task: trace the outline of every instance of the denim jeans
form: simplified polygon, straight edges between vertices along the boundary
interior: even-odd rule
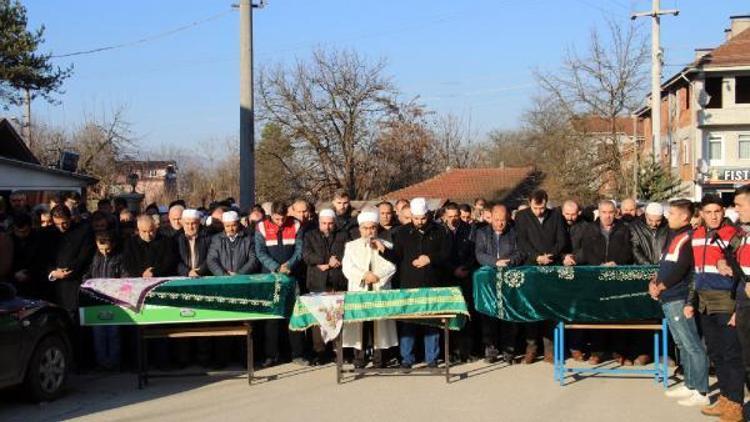
[[[680,353],[681,362],[684,367],[684,383],[687,388],[696,390],[705,395],[708,391],[708,359],[705,348],[698,334],[695,318],[686,318],[682,312],[686,302],[682,299],[661,304],[663,311],[668,323],[669,330]]]
[[[744,403],[744,389],[745,373],[742,358],[742,352],[737,331],[734,327],[727,325],[732,315],[725,313],[701,314],[701,323],[708,350],[709,356],[715,367],[720,391],[727,399],[736,403]]]
[[[94,349],[96,361],[98,365],[110,368],[120,366],[121,350],[119,326],[94,326],[93,330]]]
[[[402,364],[412,365],[415,363],[414,348],[415,338],[418,326],[410,323],[402,323],[399,340],[400,351],[402,359]],[[440,352],[439,339],[440,341],[440,330],[434,327],[424,326],[424,333],[425,363],[436,363]]]

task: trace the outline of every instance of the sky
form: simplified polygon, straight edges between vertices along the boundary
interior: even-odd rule
[[[386,73],[406,98],[419,97],[422,104],[439,113],[452,113],[462,119],[480,140],[493,129],[515,129],[536,90],[533,70],[555,71],[567,47],[584,50],[593,27],[603,29],[608,18],[628,24],[630,13],[650,9],[651,0],[377,0],[269,0],[264,8],[253,11],[255,69],[306,59],[315,47],[352,49],[372,60],[386,59]],[[59,66],[74,65],[74,71],[56,105],[34,100],[32,114],[35,120],[72,129],[88,116],[105,118],[121,106],[144,155],[165,145],[192,148],[239,134],[239,15],[228,0],[132,0],[128,1],[68,0],[59,3],[47,0],[24,0],[31,28],[46,25],[44,51],[59,55],[123,44],[127,46],[93,54],[54,58]],[[665,51],[665,79],[693,59],[695,48],[719,46],[731,15],[750,13],[750,3],[743,0],[662,0],[661,8],[679,8],[679,17],[662,17],[662,45]],[[20,117],[21,109],[10,109],[9,114]],[[190,29],[164,34],[195,23]],[[650,27],[649,19],[642,18],[647,32]],[[133,42],[151,36],[147,42]]]

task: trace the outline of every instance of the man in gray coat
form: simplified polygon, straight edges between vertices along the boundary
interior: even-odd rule
[[[212,238],[207,260],[207,266],[211,273],[216,276],[243,274],[251,274],[257,272],[260,267],[254,250],[254,239],[243,230],[239,221],[239,215],[234,211],[227,211],[222,216],[222,223],[225,231],[216,235]]]

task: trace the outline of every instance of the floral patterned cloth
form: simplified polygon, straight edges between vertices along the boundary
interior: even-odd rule
[[[87,280],[82,284],[82,288],[111,303],[129,308],[137,312],[142,308],[148,293],[153,289],[163,283],[173,280],[185,279],[187,277],[165,277],[161,278],[121,278],[117,279],[109,278],[100,278]]]
[[[323,339],[326,343],[335,339],[339,334],[343,326],[344,314],[344,303],[345,293],[318,293],[316,294],[307,294],[299,297],[300,302],[304,305],[320,326],[321,332]]]

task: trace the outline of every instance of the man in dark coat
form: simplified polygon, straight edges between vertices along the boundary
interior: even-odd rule
[[[451,240],[452,249],[450,255],[452,273],[450,278],[452,283],[461,287],[463,295],[466,299],[468,309],[474,310],[471,274],[476,267],[476,260],[474,254],[474,243],[471,237],[472,227],[460,219],[460,212],[458,204],[449,201],[443,208],[442,224]],[[475,327],[474,321],[479,318],[474,312],[471,318],[457,335],[452,337],[455,343],[453,347],[455,361],[460,362],[470,360],[473,353],[473,346]]]
[[[563,220],[556,212],[547,208],[548,196],[546,192],[540,189],[532,193],[529,200],[529,208],[519,211],[516,216],[516,226],[519,248],[526,258],[526,265],[546,265],[559,264],[562,260],[565,249],[568,243]],[[523,362],[527,364],[533,363],[537,356],[537,349],[536,340],[541,334],[544,350],[544,362],[553,363],[552,323],[546,322],[525,324],[527,345],[526,351]]]
[[[174,275],[176,271],[176,256],[173,239],[164,236],[157,232],[156,224],[150,215],[142,215],[137,218],[137,235],[131,238],[126,242],[123,252],[123,270],[125,275],[129,277],[162,277]]]
[[[239,215],[234,211],[227,211],[222,216],[222,222],[224,226],[224,232],[216,235],[212,238],[207,259],[207,267],[214,276],[220,276],[242,274],[251,274],[257,272],[260,266],[255,253],[254,239],[243,230],[239,220]]]
[[[178,254],[177,275],[195,277],[210,275],[211,273],[207,265],[207,259],[209,250],[211,243],[211,237],[206,230],[200,223],[200,212],[193,209],[187,209],[183,211],[181,218],[182,230],[175,238]]]
[[[70,312],[75,312],[78,305],[78,293],[82,278],[88,267],[95,252],[94,234],[88,224],[73,223],[71,211],[64,205],[58,205],[50,212],[55,226],[45,229],[44,237],[44,247],[48,248],[49,254],[47,278],[53,284],[54,302]]]
[[[401,225],[396,217],[395,209],[389,201],[382,201],[377,205],[379,217],[379,223],[380,227],[378,231],[381,238],[392,243],[393,237],[393,231]]]
[[[478,265],[496,267],[506,267],[522,265],[525,258],[518,248],[516,229],[509,224],[510,216],[506,206],[501,204],[497,204],[491,207],[492,218],[490,224],[479,229],[475,233],[475,252]],[[514,360],[515,343],[519,327],[516,323],[501,321],[495,318],[483,314],[479,314],[482,330],[482,342],[485,360],[489,363],[493,362],[499,357],[498,342],[498,331],[500,332],[499,341],[503,359],[507,363],[512,364]]]
[[[443,285],[450,279],[452,266],[450,259],[450,253],[452,249],[450,238],[444,228],[429,219],[425,198],[416,198],[411,201],[410,206],[412,217],[412,223],[406,225],[395,234],[391,261],[396,263],[400,270],[400,288],[436,287]],[[409,323],[402,323],[399,340],[402,359],[402,367],[408,370],[414,363],[415,358],[413,350],[417,329],[417,325]],[[440,349],[439,344],[440,330],[434,327],[424,327],[425,361],[429,367],[436,367]]]
[[[654,265],[659,263],[661,256],[669,235],[669,229],[663,211],[663,206],[655,202],[647,204],[643,218],[638,218],[632,221],[630,225],[633,257],[636,265]]]
[[[182,214],[184,211],[184,206],[179,204],[175,204],[170,207],[167,214],[168,220],[168,224],[163,225],[159,227],[159,232],[166,237],[174,238],[178,235],[183,232],[182,223]]]
[[[13,253],[11,279],[17,289],[19,296],[48,300],[53,299],[51,286],[44,273],[44,268],[40,268],[37,261],[41,255],[43,243],[40,234],[32,229],[32,220],[28,214],[19,214],[15,216],[11,238],[13,245]]]
[[[590,223],[586,223],[573,239],[573,253],[565,258],[566,265],[602,265],[607,266],[628,265],[633,263],[633,259],[630,235],[630,231],[626,223],[616,218],[617,209],[614,203],[608,200],[599,201],[598,210],[598,219]],[[620,351],[614,354],[620,363],[632,365],[632,361],[626,360],[622,352],[633,347],[628,342],[636,339],[631,335],[620,335],[613,337],[609,331],[595,331],[589,333],[592,351],[589,363],[596,364],[602,362],[605,348],[610,347]],[[575,350],[571,352],[577,356],[581,351]],[[574,343],[583,342],[582,338]],[[572,347],[578,347],[577,343]]]
[[[344,233],[335,231],[335,212],[330,209],[322,209],[318,218],[318,228],[307,231],[303,239],[303,260],[306,265],[306,284],[308,291],[315,293],[338,291],[345,291],[347,287],[347,282],[342,272],[342,261],[346,237]],[[319,329],[312,329],[312,336],[313,350],[315,354],[312,362],[313,366],[325,363],[325,344]]]
[[[332,202],[333,208],[336,214],[336,230],[344,233],[347,237],[347,241],[355,239],[359,237],[359,230],[356,218],[353,214],[352,211],[349,194],[344,191],[337,191],[334,195]]]

